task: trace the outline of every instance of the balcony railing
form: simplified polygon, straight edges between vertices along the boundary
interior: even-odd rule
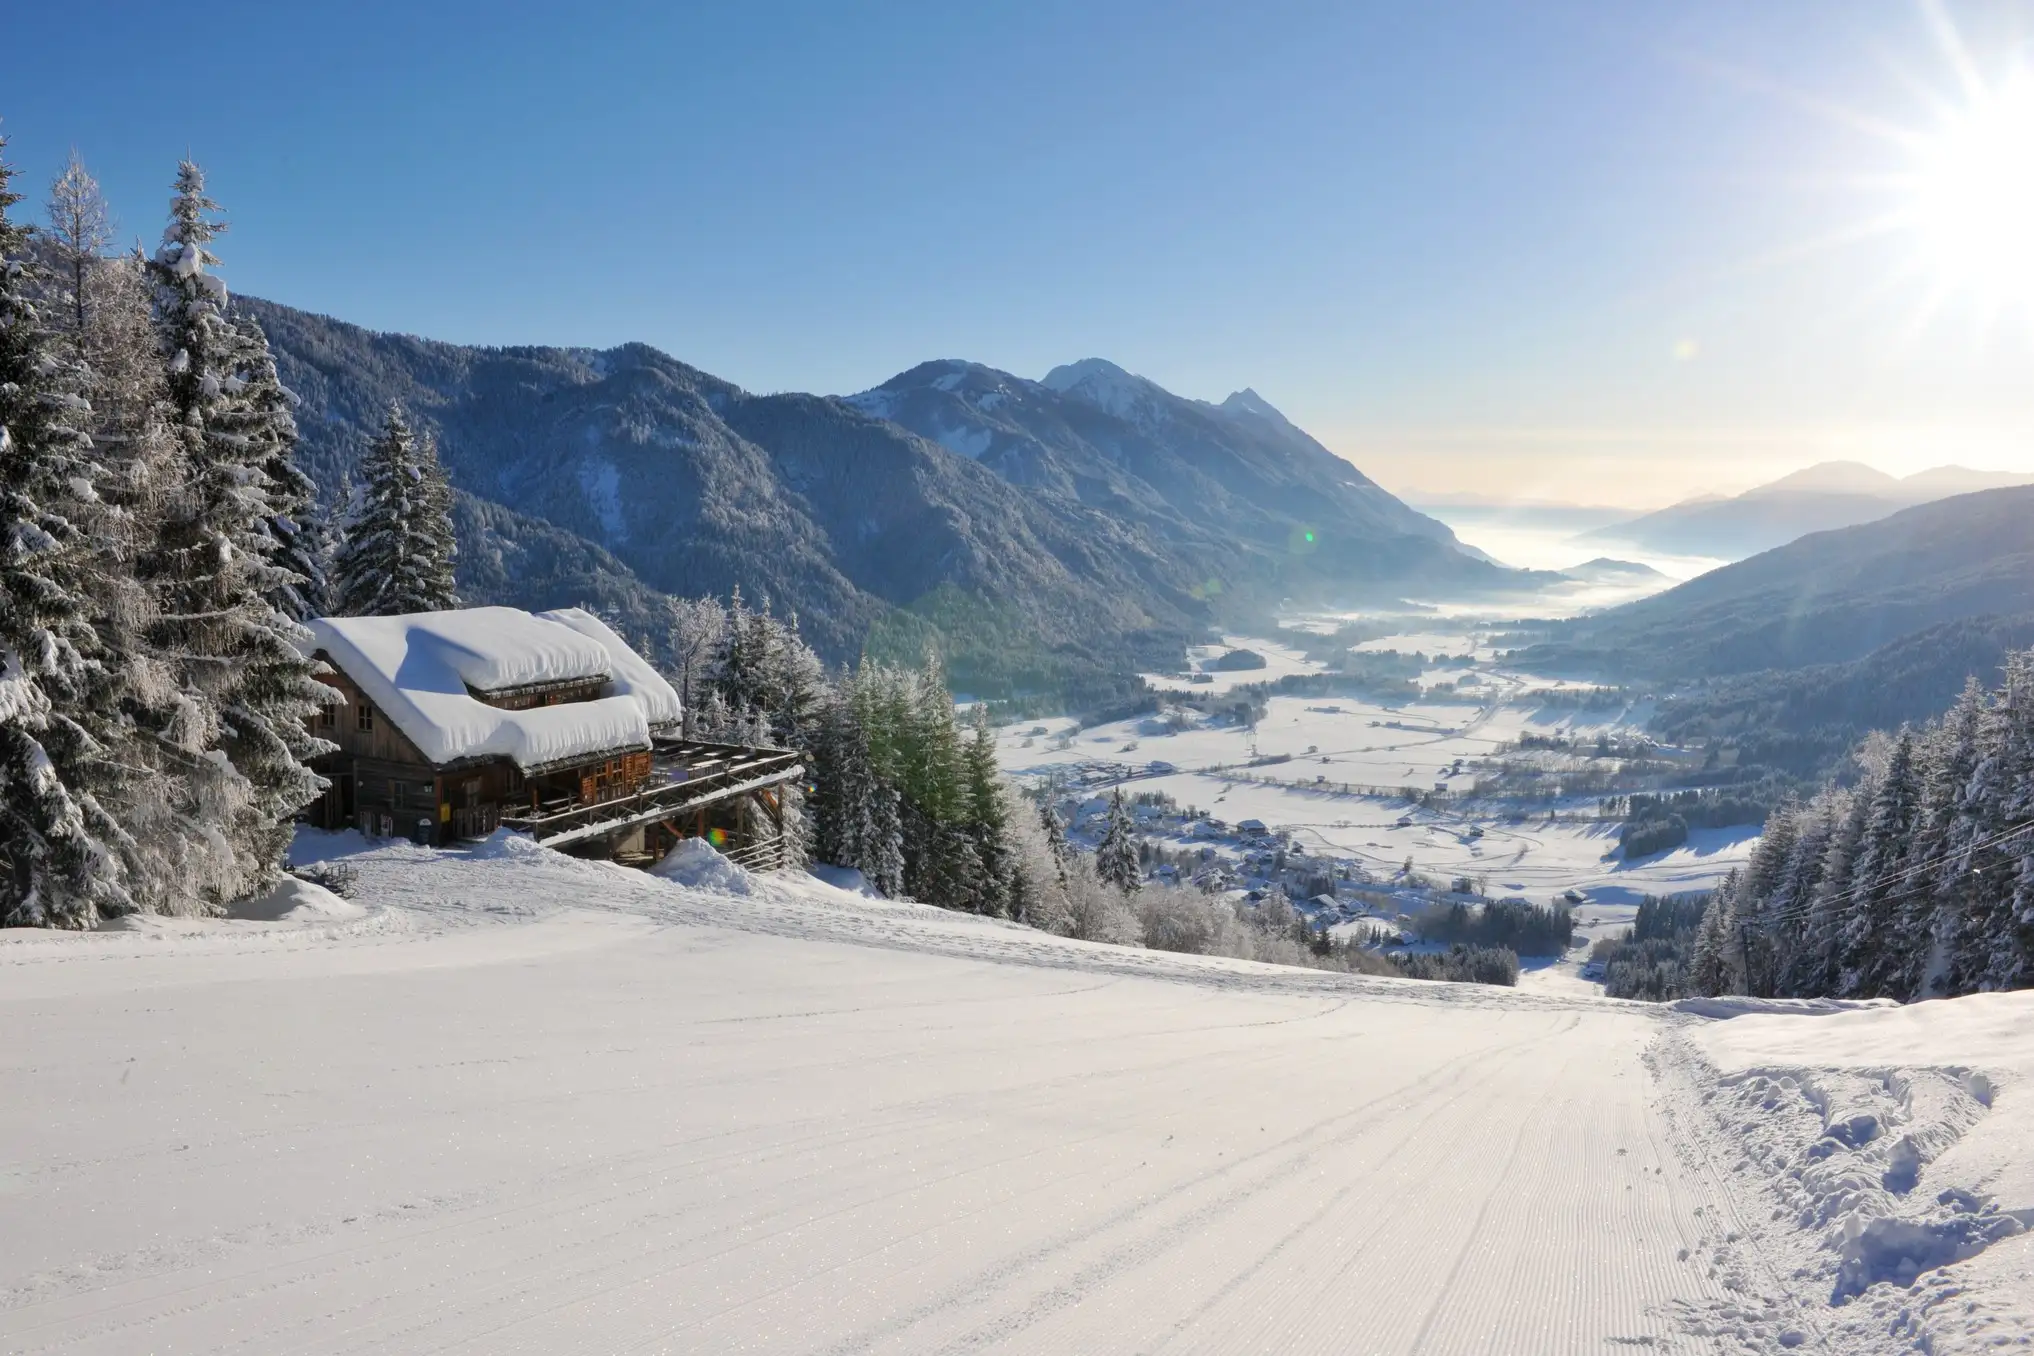
[[[794,780],[804,774],[799,754],[788,750],[722,745],[698,741],[660,740],[653,750],[651,774],[638,789],[590,801],[574,795],[539,803],[528,812],[503,813],[501,825],[532,835],[538,842],[555,847],[694,812],[716,803]]]

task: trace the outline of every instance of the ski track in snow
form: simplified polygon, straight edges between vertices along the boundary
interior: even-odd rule
[[[1965,1350],[1957,1340],[2028,1332],[2008,1223],[2003,1247],[1830,1306],[1842,1248],[1775,1205],[1791,1188],[1866,1217],[1905,1207],[1844,1195],[1845,1161],[1809,1146],[1864,1113],[1927,1144],[1919,1174],[1989,1114],[1948,1081],[1717,1070],[1690,1036],[1711,1024],[1682,1013],[1588,997],[1385,980],[1088,945],[788,878],[736,898],[539,852],[448,854],[389,844],[360,853],[362,916],[308,926],[162,921],[128,933],[0,935],[0,1014],[20,1033],[0,1057],[0,1344],[8,1353],[689,1352],[1591,1353]],[[1860,1171],[1894,1162],[1894,1139],[1858,1145]],[[1775,1107],[1755,1134],[1726,1128],[1761,1098]],[[1810,1035],[1846,1018],[1792,1018]]]

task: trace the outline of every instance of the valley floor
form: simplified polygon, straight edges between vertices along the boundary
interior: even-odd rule
[[[83,936],[0,934],[0,1227],[0,1348],[10,1352],[1189,1352],[1526,1353],[1770,1351],[1953,1351],[2034,1332],[2025,1235],[1982,1194],[2023,1194],[2010,1169],[2027,1005],[2012,997],[1889,1012],[1707,1018],[1585,997],[1353,977],[1087,945],[791,879],[724,895],[528,850],[442,854],[396,845],[358,853],[362,904],[261,923],[162,924]],[[1899,1050],[1901,1088],[1854,1071],[1884,1037]],[[1788,1176],[1804,1162],[1850,1171],[1849,1185]],[[1940,1043],[1989,1071],[1942,1073]],[[1853,1141],[1810,1158],[1835,1123]],[[1918,1277],[1886,1251],[1928,1254]]]

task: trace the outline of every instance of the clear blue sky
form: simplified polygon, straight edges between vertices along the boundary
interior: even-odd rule
[[[105,184],[126,233],[155,241],[177,158],[200,161],[234,225],[221,250],[232,286],[369,325],[457,341],[604,345],[639,338],[754,389],[859,390],[925,358],[963,355],[1035,377],[1052,364],[1098,353],[1191,396],[1253,386],[1388,484],[1647,501],[1840,454],[1903,470],[1943,460],[2034,466],[2034,329],[2012,305],[1989,315],[1969,278],[1930,306],[1911,232],[1863,233],[1899,197],[1912,154],[1882,128],[1928,130],[1963,98],[1951,53],[1916,0],[1558,0],[1405,4],[920,3],[216,5],[189,9],[73,2],[10,11],[0,121],[32,194],[74,145]],[[1944,11],[1987,81],[2027,58],[2034,0],[1967,0]]]

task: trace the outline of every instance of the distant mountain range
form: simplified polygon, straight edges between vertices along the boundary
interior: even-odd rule
[[[1871,522],[1908,507],[1977,491],[2034,483],[2034,476],[1974,471],[1954,466],[1938,467],[1900,479],[1855,461],[1818,464],[1732,497],[1703,497],[1583,533],[1577,540],[1592,543],[1624,543],[1657,553],[1739,559],[1782,545],[1804,535]]]
[[[1810,535],[1632,603],[1563,625],[1555,640],[1527,649],[1520,661],[1539,668],[1583,667],[1639,679],[1667,681],[1846,663],[1930,627],[1986,616],[2013,616],[2034,610],[2034,485],[1962,495],[1903,510],[1879,521]]]
[[[1176,667],[1184,644],[1282,599],[1330,603],[1513,591],[1533,578],[1496,566],[1384,491],[1246,390],[1217,405],[1181,398],[1098,359],[1075,363],[1036,383],[963,361],[923,364],[860,396],[755,395],[641,344],[605,349],[466,347],[371,331],[273,303],[239,300],[266,328],[285,382],[300,396],[301,457],[328,495],[350,474],[392,399],[433,432],[460,497],[461,584],[473,598],[538,606],[595,601],[652,640],[662,595],[744,592],[798,615],[804,634],[832,661],[867,651],[911,658],[939,639],[964,686],[988,694],[1097,682],[1137,667]]]

